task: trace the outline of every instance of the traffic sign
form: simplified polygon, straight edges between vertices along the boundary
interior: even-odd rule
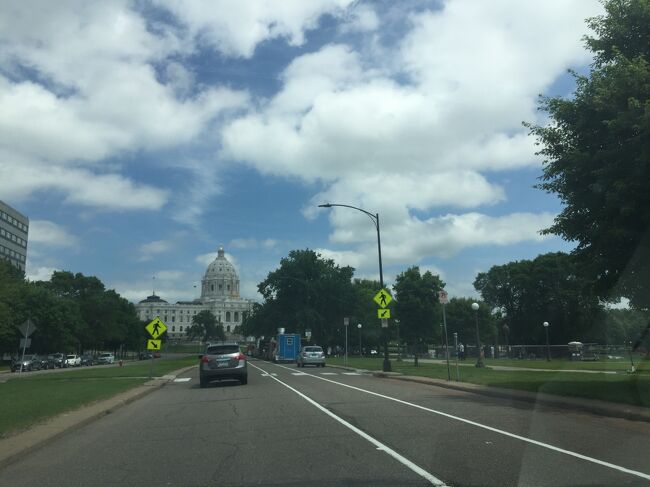
[[[349,317],[344,317],[344,326],[348,326],[349,324]]]
[[[30,348],[31,346],[31,338],[21,338],[20,341],[20,345],[18,345],[22,348]]]
[[[392,298],[390,294],[386,289],[382,289],[374,296],[373,300],[382,308],[386,308],[388,305],[392,300]]]
[[[162,320],[158,316],[145,326],[145,327],[148,332],[154,339],[158,339],[167,329],[167,327]]]
[[[161,344],[161,340],[149,339],[148,338],[147,345],[147,349],[150,350],[160,350]]]
[[[443,304],[447,304],[448,302],[448,293],[443,289],[442,289],[438,291],[438,298],[440,303]]]
[[[391,318],[390,309],[378,309],[378,318]]]
[[[36,328],[32,321],[29,319],[26,321],[18,327],[19,330],[24,337],[27,338],[36,330]]]
[[[388,319],[384,318],[382,318],[381,321],[381,327],[384,328],[388,328]]]

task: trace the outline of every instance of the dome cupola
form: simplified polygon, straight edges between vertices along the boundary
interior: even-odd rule
[[[236,270],[226,257],[223,247],[218,248],[218,254],[214,261],[208,266],[202,282],[201,300],[222,297],[239,297],[239,278]]]

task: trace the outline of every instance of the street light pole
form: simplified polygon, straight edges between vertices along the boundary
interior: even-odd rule
[[[361,358],[363,356],[362,351],[362,325],[360,322],[357,326],[359,331],[359,350]]]
[[[397,327],[397,336],[398,348],[398,352],[397,361],[400,362],[401,360],[401,345],[399,328],[400,320],[396,319],[394,320]]]
[[[324,208],[341,207],[354,209],[367,215],[371,220],[375,226],[377,234],[378,253],[379,265],[380,283],[381,289],[384,289],[383,272],[381,249],[380,226],[379,217],[378,213],[373,214],[363,209],[351,205],[326,203],[317,206]],[[388,344],[387,329],[383,329],[384,347],[384,358],[382,370],[385,372],[391,372],[391,364],[388,353]]]
[[[542,323],[544,327],[546,332],[546,345],[547,351],[546,349],[547,355],[547,361],[550,362],[550,353],[549,334],[549,330],[548,332],[549,326],[549,322],[546,321]]]
[[[477,350],[477,361],[475,365],[478,369],[484,367],[484,363],[483,363],[481,347],[479,330],[478,321],[478,314],[479,304],[475,302],[471,305],[473,310],[475,311],[476,334]]]

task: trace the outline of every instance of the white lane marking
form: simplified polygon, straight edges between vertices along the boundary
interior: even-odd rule
[[[336,381],[315,375],[311,374],[306,374],[315,378],[372,395],[393,401],[448,418],[516,439],[574,457],[645,479],[650,481],[650,475],[643,472],[630,469],[571,451],[567,450],[539,441],[535,440],[502,430],[470,420],[399,399]],[[277,364],[272,364],[280,367],[287,368]]]
[[[338,375],[338,373],[328,372],[321,372],[320,375]],[[308,375],[310,374],[305,374]]]
[[[174,379],[174,382],[178,382],[180,383],[184,382],[188,382],[192,379],[188,377],[189,378],[178,378]]]
[[[345,375],[352,376],[359,376],[362,374],[355,372],[344,372],[341,374]]]
[[[265,371],[262,372],[266,372],[260,375],[263,377],[270,377],[277,376],[277,373],[269,373]],[[264,369],[260,369],[258,370],[262,370]],[[303,375],[307,375],[309,374],[305,374]]]
[[[429,481],[430,483],[439,487],[446,487],[446,484],[428,472],[379,441],[353,425],[338,416],[307,396],[276,377],[271,377],[276,381],[295,393],[320,410],[374,445],[377,449],[385,452],[414,472]],[[249,362],[249,365],[263,372],[265,371]]]
[[[309,374],[302,372],[294,372],[290,375],[297,376],[304,376],[309,375]]]

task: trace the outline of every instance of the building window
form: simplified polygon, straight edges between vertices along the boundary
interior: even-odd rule
[[[179,329],[180,332],[184,331],[183,330],[183,326],[180,326]]]
[[[172,332],[175,332],[175,326],[172,326]]]
[[[172,322],[175,322],[175,316],[172,316]]]
[[[229,324],[226,328],[226,331],[229,332],[231,331],[231,328]]]
[[[227,311],[226,314],[226,322],[230,322],[231,320],[231,316],[230,311]]]
[[[236,310],[234,313],[234,319],[233,321],[235,322],[239,322],[239,314]]]
[[[222,284],[219,284],[218,288],[219,286],[219,290],[222,290],[223,287]]]
[[[227,285],[227,290],[230,291],[230,284]]]
[[[211,285],[211,291],[214,291],[214,285]]]

